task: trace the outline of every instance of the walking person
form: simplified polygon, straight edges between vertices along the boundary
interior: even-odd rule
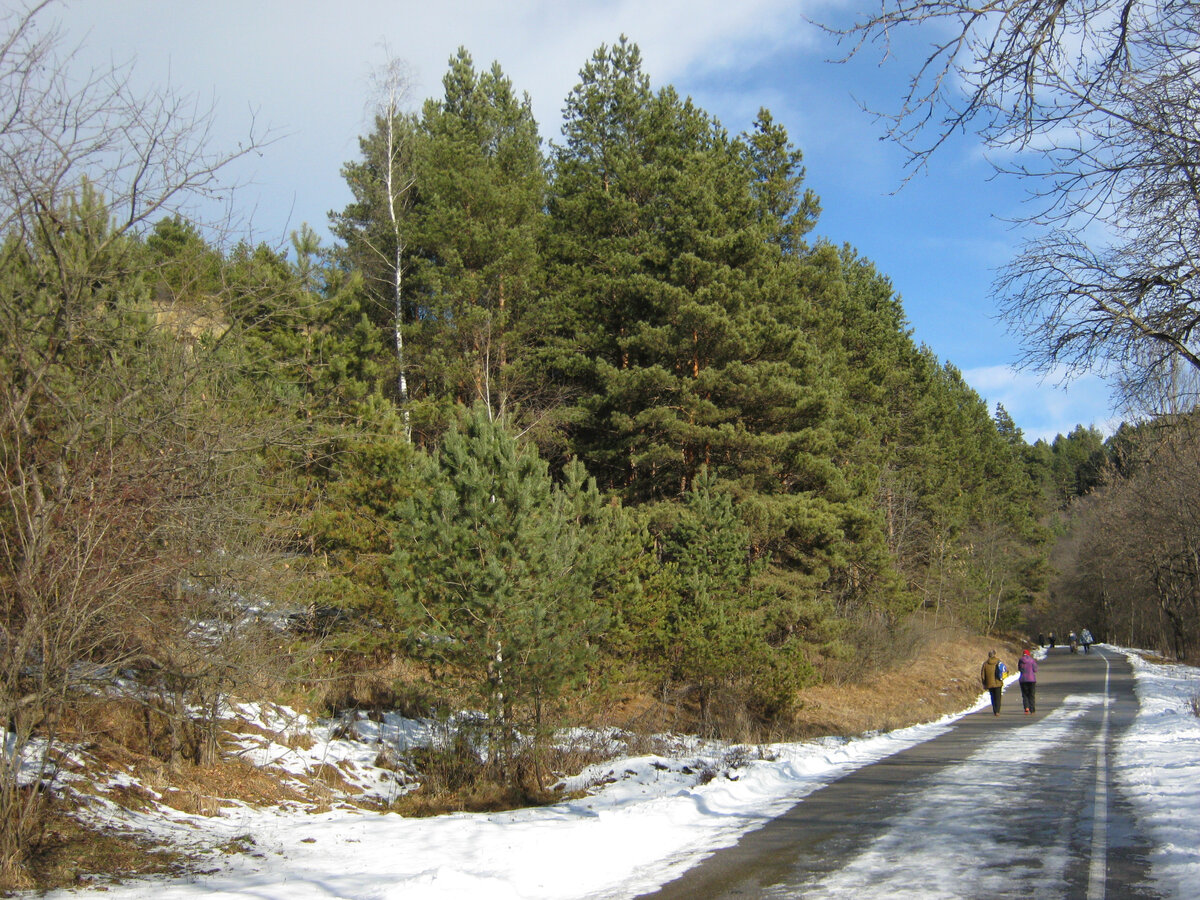
[[[1030,715],[1035,712],[1035,698],[1037,675],[1037,661],[1026,648],[1018,662],[1019,684],[1025,714]]]
[[[999,658],[995,650],[990,650],[987,658],[981,668],[981,679],[983,687],[989,691],[993,713],[998,716],[1001,706],[1001,700],[1004,681],[1004,676],[1007,671],[1007,667]]]
[[[1094,641],[1093,635],[1091,633],[1086,627],[1081,631],[1080,640],[1083,646],[1086,655],[1089,651],[1089,647]]]

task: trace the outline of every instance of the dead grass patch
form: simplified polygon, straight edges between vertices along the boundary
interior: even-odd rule
[[[932,721],[967,708],[980,694],[979,668],[989,649],[996,648],[1009,657],[1012,669],[1019,651],[1009,642],[988,638],[954,635],[927,643],[920,652],[893,668],[891,659],[881,661],[873,675],[856,683],[815,685],[801,691],[790,725],[796,737],[853,736],[871,732],[891,730]]]
[[[154,716],[146,707],[131,700],[95,697],[85,698],[65,710],[59,725],[59,732],[63,742],[85,747],[100,761],[107,764],[124,766],[144,754],[165,750],[160,733],[161,727]]]
[[[107,787],[104,791],[104,796],[120,807],[131,810],[146,810],[156,805],[157,799],[151,792],[136,784],[120,784]]]
[[[345,777],[342,771],[335,765],[323,763],[313,769],[310,774],[312,781],[328,788],[344,792],[352,791],[352,787]]]
[[[297,790],[281,782],[276,775],[238,759],[226,759],[209,767],[185,766],[174,772],[155,761],[146,761],[135,769],[135,775],[141,783],[159,795],[163,804],[183,812],[211,816],[218,815],[223,807],[238,801],[257,806],[279,805],[289,802],[301,802],[305,799]]]
[[[288,727],[281,730],[272,730],[257,723],[242,719],[228,719],[221,722],[225,732],[222,739],[224,745],[228,746],[239,736],[252,735],[265,738],[270,742],[295,750],[306,751],[315,746],[316,741],[311,734]]]
[[[427,817],[454,812],[497,812],[551,804],[562,799],[562,795],[553,791],[503,785],[482,781],[474,784],[469,788],[452,792],[430,792],[419,790],[403,795],[393,802],[391,810],[408,817]]]
[[[1182,661],[1167,657],[1155,652],[1140,650],[1135,652],[1137,656],[1146,662],[1159,665],[1177,665],[1186,664]]]
[[[189,869],[187,857],[142,836],[90,829],[72,818],[64,807],[58,806],[48,810],[42,837],[34,847],[24,871],[24,885],[0,885],[0,889],[24,887],[42,891],[66,887],[82,887],[129,877],[166,874],[181,874]]]
[[[393,711],[412,718],[419,718],[428,714],[432,700],[429,691],[428,671],[423,665],[409,660],[389,655],[378,658],[364,657],[357,660],[357,665],[345,667],[337,674],[313,686],[311,701],[314,706],[334,715],[343,710],[352,709],[369,710],[377,719],[385,711]]]

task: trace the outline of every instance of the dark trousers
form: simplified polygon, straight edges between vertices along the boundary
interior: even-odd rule
[[[1020,685],[1023,707],[1030,712],[1035,712],[1035,698],[1036,682],[1021,680]]]
[[[992,707],[994,714],[998,714],[1001,707],[1002,687],[999,687],[989,689]]]

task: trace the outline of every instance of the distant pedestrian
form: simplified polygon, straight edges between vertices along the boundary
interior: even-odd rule
[[[1084,649],[1085,654],[1089,652],[1089,647],[1094,641],[1093,636],[1088,628],[1084,628],[1081,633],[1080,637],[1080,641]]]
[[[1000,660],[995,650],[990,650],[987,658],[981,668],[981,680],[984,687],[989,691],[994,716],[998,715],[1001,707],[1001,700],[1005,673],[1008,669]]]
[[[1027,715],[1033,714],[1035,710],[1035,696],[1037,676],[1037,661],[1026,648],[1018,662],[1019,682],[1024,710]]]
[[[1038,647],[1045,647],[1046,643],[1043,633],[1039,633],[1038,638]]]
[[[1049,632],[1049,648],[1054,649],[1056,645],[1056,640],[1054,632]]]

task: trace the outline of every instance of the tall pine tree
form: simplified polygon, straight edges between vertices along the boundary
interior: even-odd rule
[[[522,342],[519,332],[525,307],[535,301],[540,288],[539,237],[544,213],[546,176],[540,140],[528,97],[519,97],[498,64],[479,74],[465,48],[452,57],[444,82],[444,98],[426,103],[419,124],[416,160],[417,196],[413,212],[414,285],[416,316],[411,335],[416,392],[424,404],[482,403],[493,416],[506,417],[512,404],[539,392],[539,385],[520,382]]]

